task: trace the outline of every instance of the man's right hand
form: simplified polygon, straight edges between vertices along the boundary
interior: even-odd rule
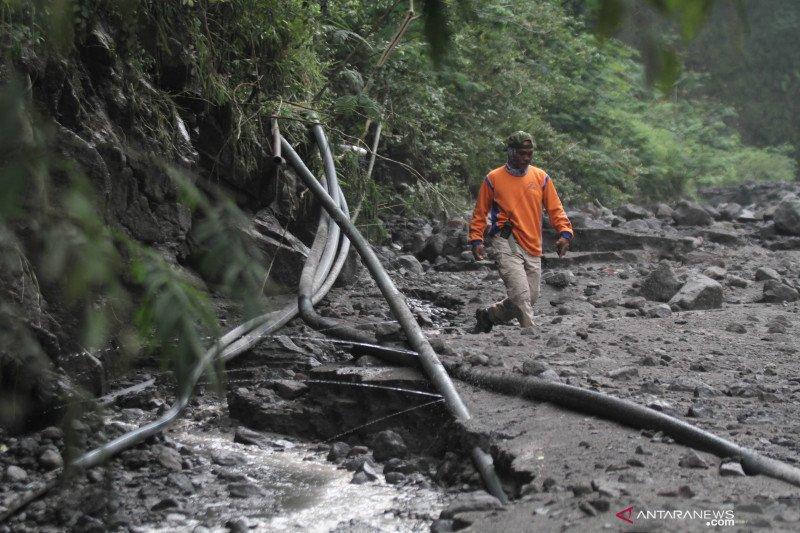
[[[477,243],[472,246],[472,250],[473,256],[476,261],[481,261],[486,257],[484,244],[482,243]]]

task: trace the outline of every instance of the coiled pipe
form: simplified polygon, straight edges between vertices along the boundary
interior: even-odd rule
[[[464,422],[470,419],[470,414],[454,387],[451,380],[405,302],[403,297],[380,263],[367,241],[338,207],[336,203],[317,180],[312,175],[301,172],[300,177],[341,229],[355,246],[397,320],[403,329],[409,342],[419,355],[421,365],[437,391],[443,396],[448,409],[458,421]],[[507,503],[508,499],[498,480],[490,455],[476,447],[473,451],[473,457],[488,490],[503,503]],[[282,137],[282,148],[289,161],[299,158],[287,140]]]

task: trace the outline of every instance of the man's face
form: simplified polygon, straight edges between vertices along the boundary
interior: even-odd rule
[[[516,168],[520,168],[527,167],[531,163],[533,152],[532,146],[528,146],[524,147],[515,149],[511,158],[511,165]]]

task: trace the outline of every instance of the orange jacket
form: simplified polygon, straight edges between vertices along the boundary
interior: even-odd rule
[[[544,170],[530,165],[524,176],[515,176],[509,173],[505,165],[491,171],[486,177],[480,189],[469,228],[469,242],[482,241],[487,222],[487,213],[490,221],[489,236],[496,235],[509,218],[513,226],[513,235],[522,248],[534,256],[542,256],[542,233],[543,205],[547,210],[551,225],[565,238],[572,238],[574,232],[551,179]]]

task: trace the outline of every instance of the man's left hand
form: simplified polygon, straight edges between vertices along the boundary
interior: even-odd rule
[[[567,252],[570,246],[570,240],[562,237],[557,240],[555,245],[557,253],[559,257],[563,257]]]

